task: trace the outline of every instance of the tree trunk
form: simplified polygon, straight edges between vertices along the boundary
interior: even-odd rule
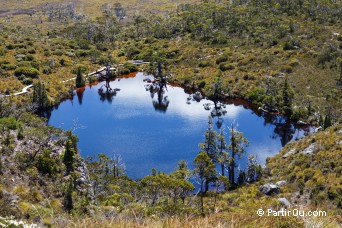
[[[224,176],[225,176],[224,169],[224,164],[222,162],[221,167],[221,175]]]
[[[207,179],[205,182],[205,189],[204,193],[206,194],[209,189],[209,182]]]

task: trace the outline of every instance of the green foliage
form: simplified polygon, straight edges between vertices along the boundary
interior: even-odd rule
[[[73,166],[74,164],[76,151],[75,150],[73,147],[73,146],[72,140],[68,139],[66,142],[65,147],[65,151],[63,157],[63,162],[65,165],[67,169],[67,172],[70,173],[73,169],[74,168]]]
[[[82,74],[82,70],[79,66],[79,68],[77,68],[76,85],[77,88],[84,87],[85,85],[85,80]]]
[[[82,74],[86,73],[88,71],[88,67],[84,65],[79,64],[75,66],[71,71],[71,73],[77,75],[80,70]]]
[[[45,148],[42,154],[37,156],[36,166],[39,171],[40,172],[44,174],[49,174],[50,176],[57,172],[58,168],[56,160],[51,155],[51,153],[49,149]]]
[[[48,110],[52,105],[48,97],[46,92],[45,85],[40,81],[34,85],[34,90],[32,99],[33,105],[34,103],[37,107],[37,111],[40,112]]]
[[[130,63],[125,63],[124,66],[124,68],[127,68],[130,72],[134,72],[138,71],[138,69],[137,65]]]
[[[231,151],[231,155],[229,167],[229,180],[231,184],[235,183],[235,176],[236,160],[236,156],[240,159],[245,152],[246,154],[245,146],[246,148],[249,144],[248,140],[243,136],[243,133],[238,131],[234,129],[234,125],[230,130],[230,143],[228,147]]]
[[[224,56],[221,56],[216,59],[216,64],[218,65],[224,62],[227,62],[228,61],[228,57]]]
[[[286,77],[283,85],[282,94],[282,107],[281,105],[283,112],[287,117],[291,117],[292,113],[292,107],[293,95],[293,91],[289,84],[288,80]]]
[[[20,125],[18,130],[17,137],[18,140],[23,140],[24,138],[23,126],[21,125]]]
[[[231,70],[235,69],[235,66],[231,64],[227,63],[220,63],[219,68],[220,70],[224,72],[225,71]]]
[[[10,117],[0,118],[0,127],[1,131],[3,129],[15,130],[18,129],[19,125],[19,122],[14,118],[16,117],[11,116]]]
[[[74,208],[73,203],[74,205],[73,198],[73,189],[74,191],[72,180],[68,181],[64,195],[64,200],[63,204],[65,209],[69,212]]]
[[[15,71],[15,76],[18,76],[16,77],[23,75],[28,76],[26,77],[37,78],[39,75],[39,71],[37,69],[30,67],[18,67]]]
[[[213,124],[212,117],[210,116],[208,116],[208,127],[206,131],[205,132],[205,138],[204,142],[199,144],[199,146],[201,149],[201,151],[204,151],[214,162],[217,161],[217,155],[218,157],[217,151],[217,147],[216,142],[217,138],[217,134],[213,129]]]
[[[194,168],[195,166],[194,172],[198,177],[200,181],[200,189],[202,193],[206,193],[207,189],[208,188],[203,188],[205,183],[209,183],[214,181],[215,179],[216,172],[215,167],[215,165],[211,160],[207,153],[203,151],[201,151],[194,160]]]
[[[252,102],[254,104],[258,105],[260,108],[263,105],[267,95],[266,94],[266,89],[257,87],[256,87],[251,91],[247,94],[247,96],[248,100]]]

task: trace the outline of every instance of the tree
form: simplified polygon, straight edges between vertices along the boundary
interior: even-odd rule
[[[194,174],[197,176],[199,180],[200,187],[201,207],[201,212],[204,213],[203,200],[204,194],[208,191],[207,187],[209,183],[214,181],[216,176],[215,164],[213,163],[207,153],[203,151],[201,151],[197,156],[194,161],[194,167],[195,165]],[[203,189],[204,185],[205,183],[205,188]]]
[[[340,75],[339,82],[342,87],[342,58],[340,57],[339,56],[336,60],[339,65],[340,71]]]
[[[215,165],[211,160],[207,153],[206,153],[203,151],[201,151],[197,156],[194,161],[194,167],[195,165],[194,174],[196,174],[199,180],[200,184],[200,191],[205,194],[207,189],[203,189],[204,185],[204,183],[208,183],[212,181],[215,177],[216,174]]]
[[[288,80],[286,77],[283,85],[282,94],[282,108],[283,112],[287,117],[291,117],[292,113],[292,105],[293,95],[293,91],[288,82]]]
[[[82,74],[82,70],[79,66],[77,69],[76,75],[77,73],[76,80],[76,87],[78,88],[83,87],[85,86],[85,82],[84,78]]]
[[[63,158],[63,162],[65,165],[67,169],[67,173],[69,174],[73,169],[73,166],[75,158],[75,154],[76,152],[72,145],[72,140],[70,139],[68,139],[65,145],[65,152]]]
[[[73,183],[71,179],[68,184],[67,182],[67,184],[66,189],[64,197],[64,207],[69,213],[73,208]]]
[[[189,180],[191,173],[186,162],[187,161],[181,160],[182,161],[178,162],[178,167],[172,174],[171,172],[171,177],[174,178],[176,183],[175,184],[174,194],[175,200],[179,195],[184,205],[186,194],[187,196],[188,192],[193,190],[195,188],[194,187],[189,181]]]
[[[221,175],[224,176],[225,176],[225,171],[224,173],[225,167],[229,161],[229,155],[227,151],[227,144],[225,140],[224,130],[222,129],[220,129],[220,133],[218,136],[218,141],[217,145],[218,153],[218,158],[217,160],[221,167]]]
[[[254,155],[249,155],[248,158],[247,168],[246,181],[250,183],[256,181],[257,179],[257,172],[258,166],[256,158]]]
[[[51,108],[52,105],[48,97],[46,92],[45,85],[40,81],[34,85],[34,88],[32,102],[37,108],[37,111],[40,112],[46,111],[47,109]]]
[[[245,152],[246,154],[245,146],[246,148],[249,144],[248,140],[244,137],[242,132],[235,130],[233,124],[230,130],[230,143],[228,147],[231,151],[231,155],[229,167],[229,180],[233,185],[235,182],[235,173],[236,161],[236,157],[237,155],[240,159]]]
[[[217,162],[217,144],[216,146],[217,135],[216,131],[213,130],[213,124],[212,117],[210,116],[208,116],[208,127],[206,131],[205,132],[205,139],[204,143],[200,143],[199,146],[202,150],[203,151],[207,153],[207,154],[213,162]]]

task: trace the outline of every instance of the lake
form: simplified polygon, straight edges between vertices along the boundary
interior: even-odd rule
[[[186,160],[191,168],[194,159],[200,150],[198,144],[204,141],[204,133],[207,127],[208,117],[215,107],[214,102],[206,99],[196,101],[180,87],[168,85],[161,93],[150,87],[154,77],[147,76],[142,73],[117,79],[109,84],[114,92],[106,93],[106,82],[101,82],[95,85],[88,86],[75,92],[73,99],[66,100],[59,104],[52,112],[48,124],[66,130],[73,129],[75,134],[79,137],[79,146],[81,157],[91,156],[103,153],[109,156],[120,155],[126,167],[127,175],[132,178],[140,178],[151,173],[152,168],[168,173],[173,171],[177,166],[178,161]],[[225,114],[220,117],[214,116],[213,120],[215,129],[219,126],[225,130],[228,139],[229,127],[233,123],[239,131],[244,132],[244,136],[249,140],[250,144],[247,149],[248,153],[256,155],[259,163],[264,164],[267,157],[275,155],[285,143],[302,137],[309,132],[296,128],[290,124],[285,124],[282,117],[274,115],[265,116],[242,102],[236,101],[225,101],[225,107],[220,110],[225,110]],[[241,169],[245,168],[248,154],[239,160]]]

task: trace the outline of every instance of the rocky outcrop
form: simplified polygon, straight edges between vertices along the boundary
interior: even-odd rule
[[[270,183],[262,185],[259,188],[260,191],[266,195],[270,195],[277,194],[280,192],[280,188],[277,185]]]
[[[278,198],[278,200],[283,206],[287,208],[291,207],[291,203],[285,198]]]
[[[75,168],[78,173],[79,174],[75,182],[75,187],[78,191],[83,193],[87,195],[93,204],[95,201],[95,197],[94,193],[89,176],[89,172],[87,168],[86,164],[83,159],[79,159],[78,164],[79,165]]]

